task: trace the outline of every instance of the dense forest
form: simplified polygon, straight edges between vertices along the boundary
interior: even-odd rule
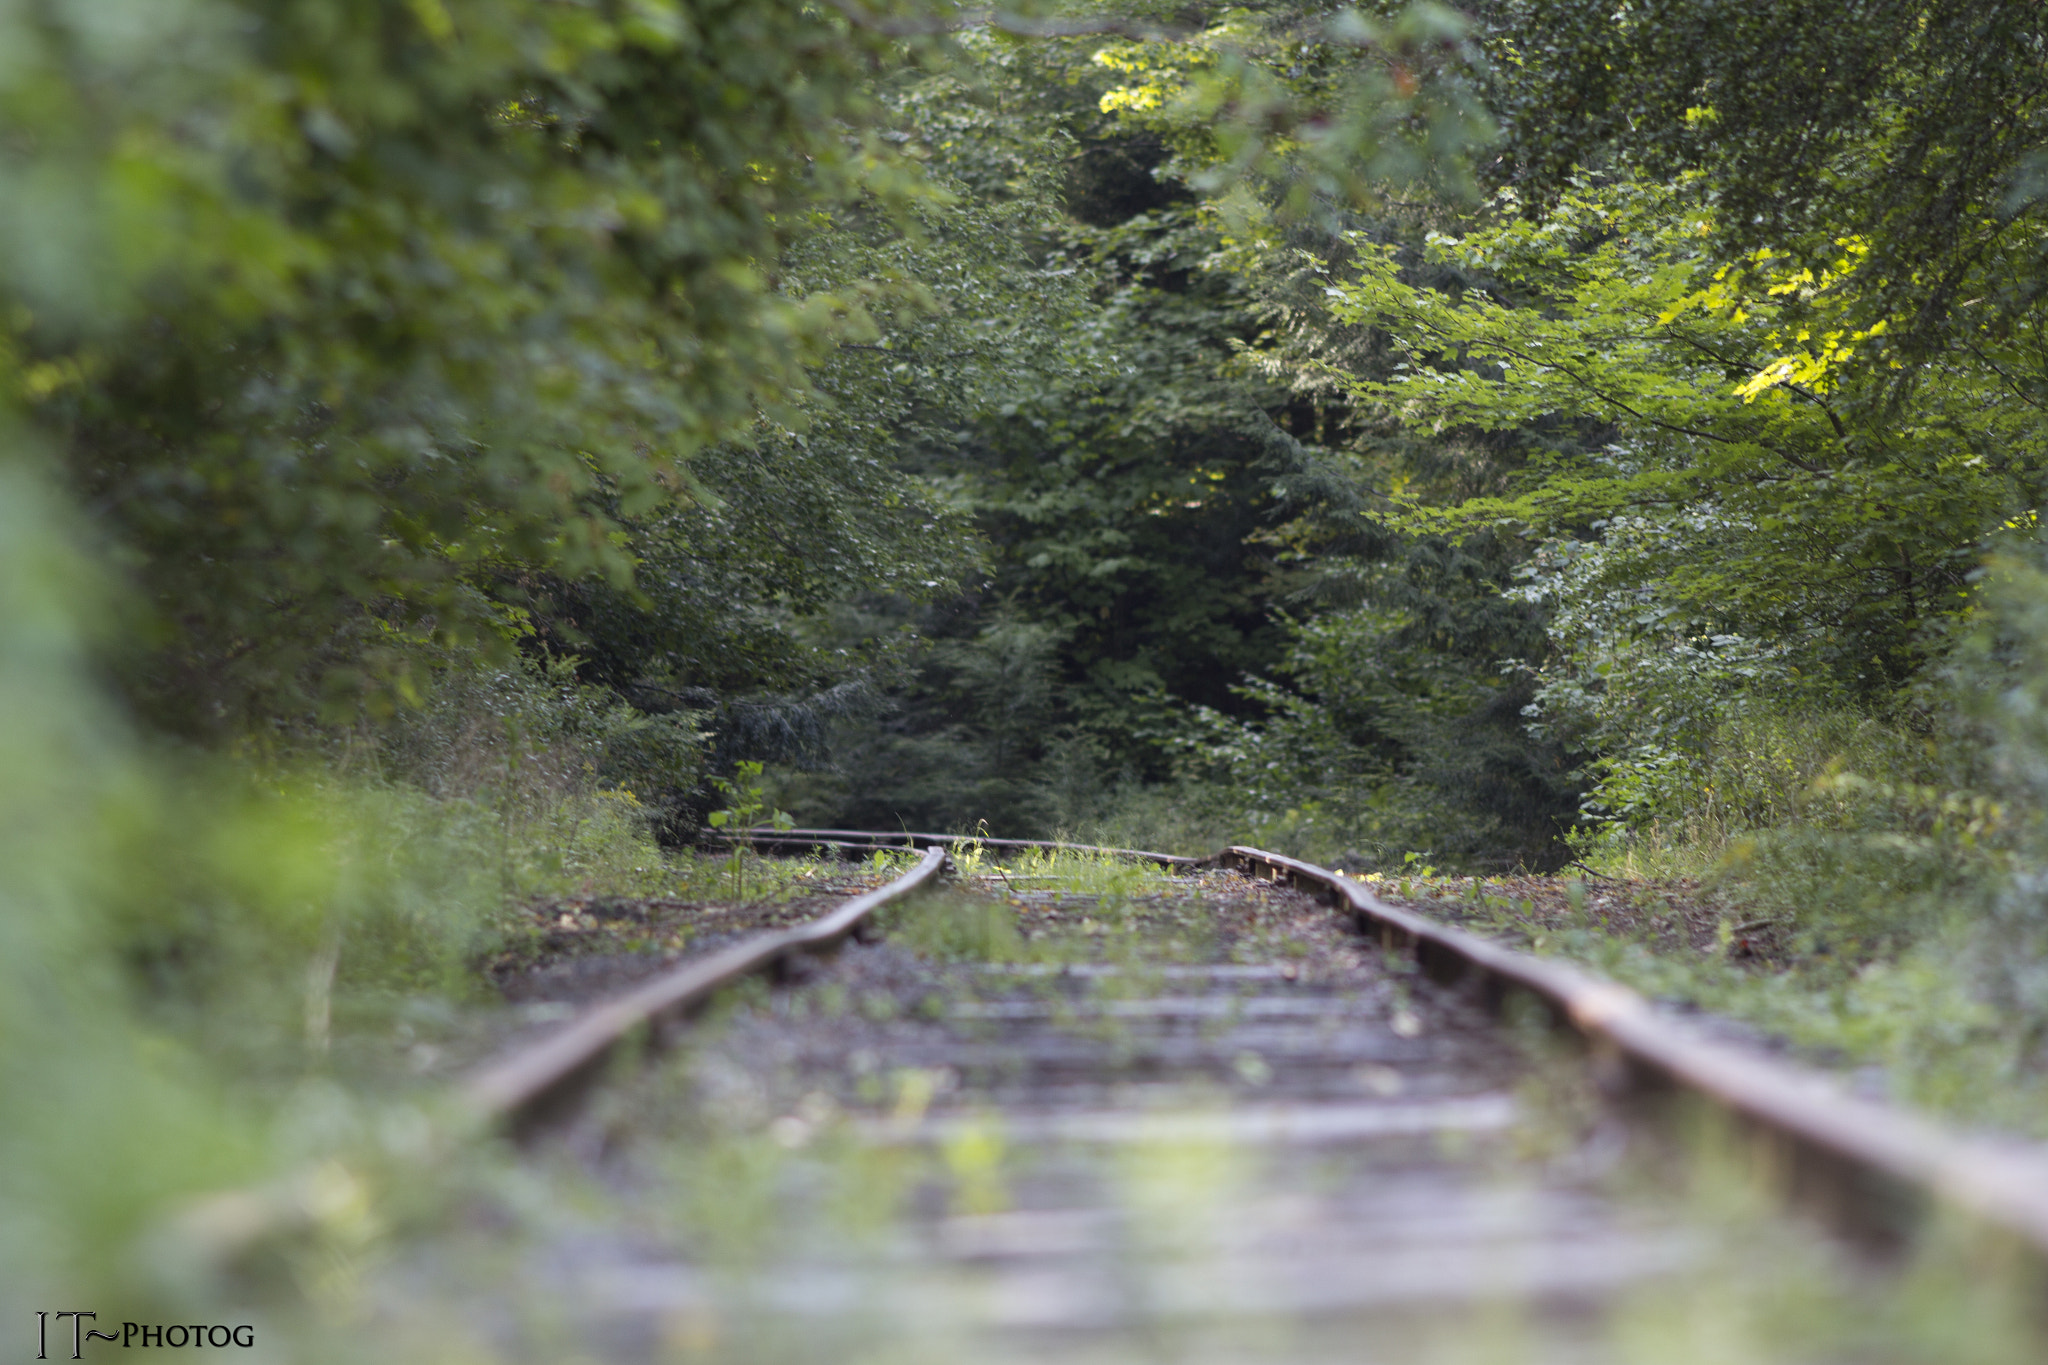
[[[1554,948],[1890,1072],[1897,1093],[2026,1132],[2048,1131],[2048,178],[2048,11],[2021,0],[1481,1],[1445,5],[1055,3],[985,11],[917,0],[0,0],[0,1094],[39,1097],[0,1122],[10,1303],[139,1272],[116,1251],[177,1197],[268,1171],[370,1121],[291,1126],[313,1066],[348,1110],[348,1039],[464,993],[508,906],[565,888],[657,885],[747,780],[800,824],[1071,837],[1197,853],[1236,840],[1386,875],[1557,873],[1706,887],[1734,924],[1770,923],[1770,951],[1695,961],[1595,933]]]

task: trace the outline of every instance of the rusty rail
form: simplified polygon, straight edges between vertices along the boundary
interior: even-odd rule
[[[504,1126],[516,1135],[531,1130],[562,1109],[596,1077],[617,1048],[637,1032],[659,1030],[686,1015],[729,984],[775,965],[793,954],[832,946],[854,932],[877,908],[930,886],[947,863],[945,849],[933,846],[911,870],[882,887],[853,898],[821,918],[792,929],[753,935],[705,958],[687,963],[590,1009],[538,1043],[487,1066],[461,1088],[464,1106],[485,1122]]]
[[[480,1132],[503,1131],[515,1137],[527,1136],[574,1107],[625,1043],[639,1036],[657,1037],[724,988],[799,953],[828,948],[854,933],[878,908],[933,885],[948,861],[943,848],[932,848],[913,868],[884,886],[851,899],[823,917],[792,929],[754,935],[700,960],[691,961],[588,1010],[538,1042],[486,1065],[459,1088],[446,1119],[448,1136],[468,1137]],[[215,1193],[183,1206],[157,1235],[168,1254],[192,1258],[205,1267],[226,1266],[266,1239],[319,1226],[336,1197],[334,1183],[351,1179],[332,1162],[318,1168],[298,1171],[261,1186]]]
[[[1656,1011],[1637,992],[1558,962],[1541,959],[1382,902],[1366,887],[1338,873],[1254,847],[1232,847],[1217,856],[1227,866],[1318,891],[1386,948],[1411,953],[1425,974],[1442,984],[1470,987],[1496,1011],[1515,993],[1533,999],[1588,1044],[1598,1079],[1609,1093],[1675,1092],[1694,1096],[1734,1117],[1766,1145],[1788,1193],[1839,1228],[1888,1240],[1903,1237],[1931,1197],[2016,1236],[2038,1255],[2048,1256],[2048,1161],[2036,1151],[1963,1136],[1921,1116],[1852,1096],[1821,1073],[1710,1040]]]

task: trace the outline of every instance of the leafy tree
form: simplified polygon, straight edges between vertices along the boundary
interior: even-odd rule
[[[1357,382],[1358,393],[1433,427],[1516,428],[1562,414],[1599,421],[1612,436],[1604,450],[1545,463],[1512,495],[1412,513],[1415,523],[1445,527],[1500,525],[1556,537],[1620,516],[1650,517],[1657,529],[1609,555],[1601,581],[1640,595],[1643,623],[1704,636],[1731,633],[1792,644],[1802,670],[1852,691],[1897,686],[1924,658],[1926,620],[1958,608],[1985,532],[2040,501],[2043,453],[2030,411],[2008,401],[2003,367],[1958,360],[1927,372],[1914,411],[1897,417],[1872,392],[1890,383],[1889,367],[1864,356],[1884,327],[1858,328],[1832,287],[1855,270],[1861,245],[1846,239],[1832,271],[1815,272],[1762,249],[1740,268],[1717,263],[1718,210],[1695,177],[1679,185],[1587,184],[1536,223],[1504,216],[1459,238],[1433,238],[1429,251],[1464,274],[1464,288],[1413,288],[1384,250],[1364,259],[1359,279],[1331,286],[1335,313],[1384,325],[1405,356],[1392,378]],[[2035,364],[2031,331],[2004,357],[2017,367]]]
[[[1,77],[14,252],[0,269],[10,373],[137,592],[136,651],[120,659],[130,694],[159,723],[198,735],[405,700],[421,664],[528,641],[646,710],[711,713],[712,761],[816,752],[825,721],[857,713],[873,679],[903,678],[906,616],[977,577],[966,517],[992,537],[991,587],[1059,657],[1054,727],[1082,725],[1089,750],[1156,775],[1181,700],[1244,708],[1231,683],[1280,641],[1267,612],[1272,557],[1252,539],[1279,514],[1272,487],[1309,457],[1268,420],[1288,398],[1229,362],[1248,330],[1240,285],[1203,268],[1219,242],[1177,176],[1209,191],[1277,186],[1293,213],[1318,196],[1370,197],[1370,177],[1456,171],[1449,153],[1482,135],[1457,24],[1426,4],[1371,17],[1274,7],[1194,26],[1143,6],[967,16],[947,8],[645,2],[189,0],[126,28],[87,5],[20,5],[4,11],[18,58]],[[828,622],[861,595],[890,604],[894,625],[850,644]],[[1009,638],[985,620],[961,638]],[[1051,135],[1017,121],[1052,111]]]
[[[341,5],[319,0],[193,0],[115,10],[89,3],[9,4],[1,12],[0,122],[9,130],[0,170],[0,283],[14,395],[61,444],[69,480],[147,602],[151,649],[135,686],[162,718],[188,729],[318,696],[344,698],[403,665],[387,625],[453,642],[488,643],[504,619],[475,585],[515,568],[625,581],[632,566],[618,518],[646,515],[690,490],[689,459],[789,406],[835,339],[858,335],[887,284],[841,291],[785,287],[780,255],[812,210],[856,200],[896,215],[925,193],[914,167],[872,135],[871,72],[897,60],[897,45],[809,6],[649,0],[585,7],[520,0],[430,0]]]
[[[1533,685],[1504,660],[1542,652],[1539,612],[1499,596],[1525,547],[1513,536],[1462,545],[1401,530],[1391,496],[1443,499],[1497,493],[1526,455],[1574,438],[1555,429],[1414,434],[1352,398],[1343,371],[1383,373],[1391,362],[1383,333],[1330,317],[1330,272],[1354,250],[1347,234],[1394,243],[1455,223],[1470,186],[1462,158],[1491,134],[1470,96],[1474,55],[1453,15],[1419,8],[1344,21],[1286,6],[1262,6],[1174,45],[1125,45],[1098,58],[1119,80],[1103,99],[1124,127],[1158,137],[1174,154],[1162,171],[1213,191],[1200,215],[1210,290],[1228,280],[1236,378],[1290,438],[1262,466],[1253,532],[1259,611],[1268,621],[1238,667],[1256,683],[1221,675],[1197,700],[1210,708],[1185,761],[1247,793],[1264,819],[1312,808],[1321,831],[1299,837],[1363,857],[1397,844],[1507,863],[1554,859],[1556,830],[1577,806],[1571,766],[1553,744],[1527,735],[1522,715]],[[1410,114],[1425,110],[1430,137],[1373,141],[1380,153],[1334,177],[1314,141],[1277,137],[1253,149],[1203,116],[1202,88],[1251,52],[1265,59],[1264,90],[1293,109],[1341,107],[1362,64],[1378,79],[1417,93]],[[1294,837],[1273,826],[1261,838]]]
[[[1167,153],[1159,137],[1125,128],[1099,105],[1110,78],[1085,49],[983,50],[980,83],[989,118],[1009,127],[1052,125],[1057,138],[1020,150],[1013,182],[1058,173],[1065,207],[1043,204],[1033,228],[1036,278],[1071,283],[1056,364],[1013,364],[996,399],[906,443],[901,461],[973,516],[990,549],[986,571],[961,601],[928,608],[915,625],[936,647],[896,694],[897,711],[876,730],[844,736],[848,779],[832,818],[887,822],[985,816],[1009,828],[1043,829],[1080,813],[1073,792],[1101,788],[1104,771],[1161,777],[1188,699],[1242,708],[1230,687],[1280,643],[1266,610],[1267,556],[1247,539],[1271,519],[1271,481],[1300,461],[1300,450],[1266,414],[1284,395],[1235,371],[1230,342],[1249,333],[1242,292],[1232,279],[1202,269],[1216,234],[1195,219],[1190,193],[1159,169]],[[949,156],[982,159],[1016,141],[988,127],[950,144]]]
[[[1491,37],[1499,53],[1488,95],[1504,122],[1508,141],[1492,175],[1520,188],[1526,208],[1539,214],[1569,195],[1579,170],[1618,159],[1649,180],[1697,170],[1715,195],[1721,212],[1714,247],[1724,263],[1766,248],[1817,274],[1840,270],[1839,240],[1853,237],[1860,249],[1838,294],[1855,300],[1854,325],[1890,324],[1886,345],[1907,359],[1936,357],[1953,336],[2002,335],[2030,312],[2042,293],[2040,221],[2048,185],[2048,86],[2041,81],[2048,35],[2031,0],[1864,0],[1850,7],[1819,0],[1745,6],[1698,0],[1620,7],[1595,0],[1510,0],[1494,9]]]
[[[1945,626],[1970,612],[1972,577],[1992,533],[2029,520],[2044,494],[2044,453],[2024,377],[2043,373],[2035,318],[2016,314],[2004,336],[1915,366],[1910,405],[1894,401],[1902,355],[1884,346],[1885,322],[1867,323],[1857,277],[1867,249],[1851,235],[1818,270],[1765,247],[1729,262],[1719,200],[1700,174],[1669,183],[1585,177],[1541,219],[1522,218],[1513,192],[1463,235],[1432,235],[1425,252],[1444,275],[1431,287],[1412,282],[1392,247],[1362,246],[1355,279],[1330,285],[1336,317],[1382,328],[1401,358],[1387,374],[1349,378],[1354,393],[1421,430],[1524,430],[1561,419],[1591,425],[1601,443],[1537,459],[1498,496],[1406,508],[1409,527],[1456,535],[1484,529],[1527,536],[1538,545],[1513,595],[1549,612],[1550,660],[1532,659],[1546,734],[1603,755],[1610,796],[1646,764],[1676,773],[1746,698],[1888,709],[1945,649]],[[1993,276],[2033,249],[2019,234],[1984,263]]]
[[[1477,100],[1478,50],[1468,42],[1468,24],[1457,12],[1432,2],[1330,9],[1284,1],[1237,6],[1180,31],[1102,46],[1091,58],[1118,78],[1101,96],[1101,108],[1163,135],[1177,152],[1172,171],[1202,191],[1229,193],[1239,213],[1272,208],[1298,221],[1379,201],[1390,187],[1428,182],[1460,195],[1470,185],[1468,153],[1490,140],[1495,130]]]
[[[812,766],[829,760],[828,726],[873,719],[883,689],[905,678],[918,640],[908,614],[974,585],[984,562],[958,491],[916,474],[920,452],[950,440],[1022,387],[1058,372],[1100,367],[1071,342],[1074,321],[1087,306],[1087,274],[1043,258],[1041,232],[1057,215],[1054,140],[1003,111],[976,79],[992,45],[968,34],[952,64],[900,71],[875,87],[879,126],[905,163],[918,166],[931,195],[902,218],[868,198],[812,214],[786,250],[784,288],[868,294],[866,332],[844,338],[809,369],[810,388],[789,414],[710,449],[692,466],[700,495],[654,516],[624,519],[637,571],[631,585],[553,576],[523,584],[545,647],[577,656],[584,674],[648,710],[697,708],[714,733],[713,769],[748,760]],[[707,790],[677,789],[665,799],[674,835],[689,833],[711,798]]]

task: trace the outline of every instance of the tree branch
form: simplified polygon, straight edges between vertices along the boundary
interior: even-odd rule
[[[1828,419],[1844,451],[1853,454],[1853,444],[1844,424],[1831,405],[1819,393],[1788,381],[1781,381],[1778,386],[1818,407]],[[1733,368],[1736,362],[1691,334],[1678,329],[1671,329],[1669,334],[1681,342],[1697,350],[1725,368]],[[1812,472],[1820,472],[1812,466],[1794,460]]]
[[[1601,402],[1646,424],[1669,432],[1719,444],[1750,444],[1758,447],[1813,475],[1829,478],[1829,471],[1800,458],[1780,446],[1749,436],[1731,436],[1658,417],[1623,400],[1619,395],[1609,392],[1588,374],[1553,356],[1537,356],[1526,348],[1496,339],[1488,339],[1483,343],[1487,349],[1535,366],[1552,370],[1564,376],[1572,383]],[[1449,343],[1453,334],[1417,316],[1416,326]],[[1469,345],[1469,339],[1457,339],[1460,346]]]

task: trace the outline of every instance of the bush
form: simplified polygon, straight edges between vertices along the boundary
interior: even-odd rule
[[[507,666],[494,666],[469,657],[440,655],[420,670],[430,680],[418,702],[376,727],[363,726],[352,735],[345,754],[366,757],[373,773],[438,798],[482,802],[513,822],[543,818],[565,801],[600,788],[629,792],[647,820],[670,832],[686,820],[685,802],[704,785],[709,769],[709,744],[698,712],[683,709],[652,715],[623,704],[607,689],[579,683],[575,661],[522,658]]]

